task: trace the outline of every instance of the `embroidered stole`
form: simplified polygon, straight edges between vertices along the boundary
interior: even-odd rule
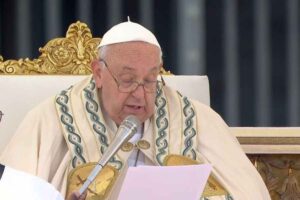
[[[156,98],[155,105],[156,105],[153,123],[154,123],[155,145],[156,159],[159,164],[162,165],[164,160],[167,155],[171,153],[169,147],[173,144],[169,144],[170,136],[175,133],[170,133],[170,110],[168,100],[174,100],[178,99],[179,102],[181,118],[180,123],[180,130],[178,130],[181,137],[182,142],[181,147],[180,154],[196,161],[196,153],[195,149],[197,145],[196,134],[197,136],[197,120],[195,111],[194,107],[191,102],[188,98],[181,95],[180,93],[172,91],[166,88],[159,91]],[[172,97],[167,98],[165,91],[172,93]]]
[[[154,140],[154,145],[155,157],[154,159],[162,166],[167,156],[171,154],[178,154],[178,152],[172,152],[171,148],[173,144],[170,144],[170,137],[176,133],[170,133],[170,118],[174,118],[174,114],[169,106],[171,105],[169,101],[173,101],[172,105],[179,106],[180,121],[179,125],[181,129],[178,129],[176,134],[179,134],[180,140],[180,150],[179,154],[193,160],[198,160],[196,152],[197,142],[197,118],[196,111],[192,103],[187,97],[183,96],[178,92],[176,92],[165,86],[163,89],[158,91],[157,94],[155,104],[155,112],[152,119],[153,127],[153,131],[155,135]],[[88,160],[86,147],[84,143],[83,138],[75,121],[74,117],[74,113],[71,102],[72,87],[62,91],[56,98],[56,107],[58,116],[60,120],[63,133],[72,157],[69,171],[78,167],[85,168],[90,168],[89,162],[95,162],[95,160]],[[83,105],[77,105],[84,107],[84,112],[95,138],[97,139],[99,158],[103,154],[109,145],[109,135],[107,127],[105,123],[98,99],[97,89],[95,85],[94,81],[91,77],[88,83],[81,92],[81,97]],[[117,152],[117,154],[109,161],[108,165],[112,166],[105,170],[111,175],[106,176],[107,180],[116,180],[117,172],[121,170],[124,164]],[[105,189],[102,188],[101,194],[105,194]],[[77,174],[72,172],[69,174]]]
[[[72,87],[67,90],[63,90],[56,98],[56,107],[58,115],[60,119],[65,139],[68,145],[70,151],[72,155],[71,167],[74,168],[88,162],[91,162],[87,157],[86,147],[84,145],[83,139],[76,123],[75,122],[73,108],[72,110],[71,97]],[[95,138],[97,138],[97,142],[99,147],[99,154],[102,155],[105,151],[109,145],[108,138],[108,133],[102,113],[100,105],[98,102],[97,90],[93,79],[90,79],[89,83],[83,90],[81,94],[82,101],[83,105],[77,105],[80,106],[84,106],[85,110],[86,117],[89,123]],[[123,167],[123,161],[116,155],[107,163],[119,170]]]

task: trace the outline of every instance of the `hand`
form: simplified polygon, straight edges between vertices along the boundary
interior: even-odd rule
[[[67,199],[68,200],[85,200],[86,196],[87,196],[87,192],[86,192],[81,195],[80,196],[79,192],[75,191],[77,192],[72,192]]]

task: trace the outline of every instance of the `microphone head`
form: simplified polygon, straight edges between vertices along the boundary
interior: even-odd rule
[[[140,121],[136,116],[132,115],[128,115],[124,120],[124,121],[128,121],[132,123],[137,126],[140,126],[141,122]]]
[[[133,129],[135,129],[134,133],[135,132],[136,132],[138,128],[139,126],[140,128],[141,123],[139,119],[135,116],[133,115],[129,115],[122,121],[121,125],[123,125],[128,128]]]

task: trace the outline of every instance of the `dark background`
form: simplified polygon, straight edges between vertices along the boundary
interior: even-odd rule
[[[238,85],[239,92],[238,101],[238,122],[232,123],[226,117],[224,100],[226,83],[224,71],[224,0],[208,0],[203,1],[204,9],[205,35],[205,56],[206,64],[205,69],[210,81],[211,105],[230,125],[237,126],[299,126],[299,110],[297,119],[292,122],[287,119],[289,114],[287,94],[288,88],[287,82],[289,78],[287,72],[287,40],[288,34],[287,30],[288,0],[266,0],[269,9],[268,38],[270,62],[270,95],[268,105],[270,112],[270,122],[259,122],[255,107],[260,103],[255,97],[256,93],[255,80],[256,71],[255,64],[255,9],[255,0],[240,0],[234,1],[237,9],[237,45]],[[51,38],[64,36],[70,24],[79,20],[85,22],[90,27],[94,37],[101,37],[110,26],[108,16],[108,8],[109,1],[89,0],[90,9],[88,21],[81,17],[78,12],[80,5],[79,1],[69,0],[57,1],[59,5],[56,13],[59,13],[56,33],[50,35],[46,33],[45,25],[47,21],[47,5],[51,5],[51,1],[41,0],[0,0],[0,53],[4,59],[17,59],[21,57],[36,58],[39,54],[38,49],[43,46]],[[166,0],[152,0],[152,4],[153,22],[151,29],[155,34],[162,47],[164,54],[164,67],[177,75],[179,67],[177,62],[178,52],[173,50],[180,48],[178,44],[178,13],[178,1]],[[134,0],[121,1],[120,22],[126,20],[129,15],[132,21],[142,23],[139,9],[142,1]],[[20,51],[18,34],[26,31],[17,27],[22,27],[19,14],[26,6],[29,11],[28,17],[25,21],[29,41],[26,41],[29,45],[26,51]],[[299,45],[299,40],[295,40],[296,45]],[[22,6],[20,11],[20,2]],[[299,14],[297,16],[299,23]],[[294,83],[299,84],[299,81]]]

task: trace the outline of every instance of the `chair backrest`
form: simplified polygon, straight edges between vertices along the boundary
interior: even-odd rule
[[[41,55],[36,59],[31,60],[27,59],[0,61],[0,153],[9,140],[28,111],[45,99],[56,94],[60,91],[81,80],[88,76],[91,72],[90,65],[91,61],[97,57],[97,45],[100,41],[100,38],[93,38],[89,28],[81,22],[78,22],[70,25],[65,38],[57,38],[50,41],[42,48],[40,48]],[[210,104],[209,91],[209,82],[207,76],[189,76],[163,75],[166,84],[181,92],[182,94],[198,100],[208,105]]]

